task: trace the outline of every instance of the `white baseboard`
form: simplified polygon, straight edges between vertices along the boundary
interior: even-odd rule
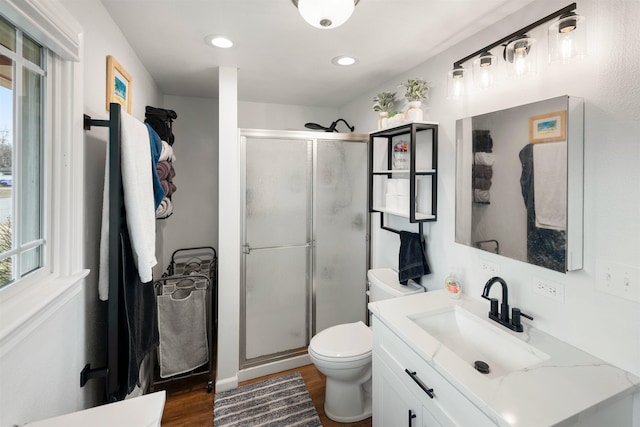
[[[215,387],[215,391],[216,393],[229,390],[234,389],[238,387],[238,376],[233,376],[233,377],[221,379],[216,380]]]

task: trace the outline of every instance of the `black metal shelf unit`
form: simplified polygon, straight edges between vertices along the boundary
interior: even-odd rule
[[[422,235],[422,223],[437,221],[437,169],[438,147],[438,124],[431,122],[409,122],[394,127],[383,129],[370,133],[368,162],[369,180],[368,190],[369,204],[369,212],[379,212],[381,216],[380,228],[393,232],[400,232],[384,225],[384,215],[389,214],[408,218],[411,223],[418,223]],[[386,209],[380,206],[374,206],[375,176],[385,176],[390,179],[394,176],[408,175],[409,181],[409,208],[406,214]],[[422,176],[431,176],[431,198],[430,202],[431,210],[430,214],[423,214],[416,211],[416,178]],[[393,154],[394,138],[405,135],[409,136],[409,170],[393,169]],[[421,137],[423,132],[430,133],[432,165],[429,169],[417,170],[416,165],[418,133]],[[375,139],[386,139],[387,170],[374,170]]]

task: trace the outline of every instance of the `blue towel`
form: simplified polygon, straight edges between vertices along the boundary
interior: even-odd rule
[[[162,144],[160,138],[154,129],[147,123],[146,125],[149,134],[151,155],[151,161],[154,195],[155,208],[156,210],[165,196],[165,193],[161,185],[157,170],[157,166],[162,149]]]
[[[399,271],[399,282],[406,286],[409,279],[412,279],[419,284],[422,276],[431,273],[429,266],[426,259],[424,246],[422,241],[422,237],[418,234],[404,231],[400,231]]]

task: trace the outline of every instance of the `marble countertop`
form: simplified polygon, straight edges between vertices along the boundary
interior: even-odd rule
[[[450,298],[446,289],[416,295],[370,303],[369,310],[404,341],[421,357],[457,388],[499,426],[519,427],[530,426],[571,425],[578,415],[588,410],[597,410],[629,395],[640,391],[640,378],[572,346],[530,326],[528,319],[523,319],[524,331],[520,333],[513,332],[488,318],[489,301],[477,300],[464,295],[458,300]],[[501,375],[493,376],[480,374],[472,365],[455,356],[450,350],[409,318],[429,311],[445,309],[457,305],[506,334],[524,342],[549,356],[545,361]]]

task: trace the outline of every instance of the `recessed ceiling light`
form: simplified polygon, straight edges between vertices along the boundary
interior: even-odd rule
[[[233,42],[227,38],[223,36],[217,35],[210,35],[206,37],[205,38],[205,42],[209,45],[210,45],[221,48],[229,48],[233,46]]]
[[[355,65],[358,61],[357,59],[349,56],[339,56],[332,59],[332,63],[335,65],[342,66],[348,66]]]

